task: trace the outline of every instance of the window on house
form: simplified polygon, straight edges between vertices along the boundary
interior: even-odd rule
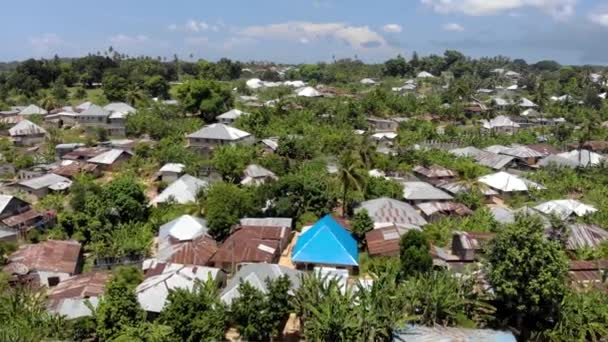
[[[59,284],[60,280],[58,276],[52,276],[54,277],[50,277],[47,279],[49,287],[51,287],[55,286]]]

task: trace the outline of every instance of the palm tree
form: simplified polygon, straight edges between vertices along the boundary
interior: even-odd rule
[[[352,152],[346,152],[340,159],[338,167],[338,175],[340,182],[342,185],[342,216],[346,217],[348,190],[355,190],[359,191],[362,189],[362,185],[365,179],[361,170],[363,166],[361,160],[357,158],[354,158]]]
[[[40,104],[45,110],[49,111],[58,107],[59,107],[59,104],[57,100],[51,95],[47,95],[41,100]]]
[[[137,87],[132,87],[127,90],[125,96],[127,103],[133,106],[134,105],[138,102],[142,101],[145,99],[145,95],[141,89]]]

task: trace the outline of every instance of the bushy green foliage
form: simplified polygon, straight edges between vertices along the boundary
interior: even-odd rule
[[[356,212],[351,222],[352,232],[356,239],[360,242],[365,241],[365,234],[370,231],[374,228],[374,223],[368,214],[367,210],[363,209]]]
[[[220,182],[212,185],[208,191],[205,202],[206,206],[205,214],[209,225],[209,233],[218,240],[220,240],[228,236],[231,227],[238,222],[240,218],[252,215],[255,211],[255,207],[253,193],[249,190],[245,188],[240,188],[232,184]]]
[[[566,292],[566,276],[568,268],[566,256],[559,243],[547,240],[544,236],[543,226],[538,218],[530,216],[519,216],[514,223],[503,228],[491,242],[487,251],[486,270],[487,278],[494,290],[496,298],[497,316],[501,319],[505,319],[520,331],[520,336],[527,337],[535,330],[543,330],[558,319],[558,307]]]
[[[214,81],[202,80],[189,80],[178,86],[176,90],[176,95],[181,104],[186,111],[200,114],[206,122],[213,122],[216,116],[231,109],[233,102],[233,96],[230,89],[219,83]]]
[[[418,230],[410,230],[400,239],[400,245],[401,277],[405,278],[429,272],[433,266],[433,262],[430,253],[430,245],[425,236],[424,233]]]
[[[242,176],[246,166],[250,163],[253,158],[253,151],[250,147],[244,146],[237,146],[227,145],[219,148],[214,151],[211,161],[211,163],[215,170],[221,174],[224,181],[235,183],[239,182]]]

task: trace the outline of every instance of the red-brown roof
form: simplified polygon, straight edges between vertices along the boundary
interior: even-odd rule
[[[24,212],[20,214],[9,217],[2,220],[2,223],[10,227],[16,227],[35,219],[42,218],[43,214],[34,210],[30,209],[30,210]]]
[[[535,151],[544,154],[545,156],[559,154],[560,152],[558,149],[548,144],[531,144],[529,145],[525,145],[529,148]]]
[[[48,296],[51,303],[62,299],[73,298],[86,298],[99,296],[104,293],[106,284],[110,278],[111,274],[108,272],[92,272],[89,273],[78,275],[65,280],[61,282],[55,287],[50,290]]]
[[[601,260],[583,261],[577,260],[579,261],[570,261],[570,267],[569,273],[572,280],[578,283],[588,284],[589,283],[597,283],[602,281],[603,277],[602,273],[608,271],[608,260]]]
[[[81,173],[91,173],[96,170],[98,166],[94,164],[76,162],[73,163],[68,165],[61,166],[53,170],[52,169],[52,173],[69,178],[73,178],[77,175]]]
[[[83,148],[78,148],[64,155],[61,159],[70,160],[83,160],[92,158],[102,153],[107,151],[109,149],[102,147],[81,147]]]
[[[217,242],[207,235],[202,235],[190,241],[180,241],[171,237],[169,238],[172,246],[172,252],[170,257],[166,261],[174,263],[193,265],[206,265],[211,261],[212,256],[218,251]]]
[[[26,267],[28,271],[39,271],[56,272],[74,274],[77,270],[81,249],[80,243],[76,241],[47,240],[36,244],[29,244],[20,246],[18,250],[9,256],[9,266],[22,265]]]
[[[231,234],[221,245],[211,260],[214,263],[232,263],[236,264],[246,262],[262,262],[271,263],[275,261],[286,246],[289,238],[289,230],[284,227],[280,228],[272,227],[241,227]]]
[[[371,256],[395,256],[399,255],[400,248],[399,244],[401,235],[396,227],[392,226],[387,228],[375,229],[367,233],[366,234],[366,238],[368,253]]]

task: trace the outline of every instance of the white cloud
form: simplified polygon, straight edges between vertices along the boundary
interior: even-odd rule
[[[461,32],[465,30],[465,28],[461,25],[457,23],[448,23],[442,26],[442,27],[445,31],[456,32]]]
[[[389,33],[398,33],[402,32],[402,28],[400,25],[396,24],[387,24],[383,26],[383,31]]]
[[[437,12],[442,13],[461,13],[472,16],[476,16],[493,15],[508,11],[511,11],[527,7],[530,8],[535,8],[545,12],[559,19],[562,19],[571,16],[575,11],[576,4],[578,0],[421,0],[421,3],[430,7]]]
[[[608,27],[608,12],[603,12],[605,13],[594,13],[589,15],[589,20],[593,23],[604,27]]]
[[[193,19],[190,19],[183,24],[174,24],[176,23],[171,24],[167,27],[169,31],[181,31],[189,33],[198,33],[202,32],[211,31],[217,32],[220,30],[221,24],[212,25],[206,22]]]
[[[144,35],[138,35],[132,36],[124,34],[117,34],[117,35],[110,37],[110,41],[112,44],[119,45],[130,45],[144,43],[150,40],[149,39],[148,37]]]
[[[267,39],[279,39],[302,42],[310,42],[328,38],[345,42],[354,49],[363,49],[380,47],[384,47],[388,45],[385,39],[379,34],[371,29],[367,26],[352,26],[342,23],[322,23],[300,22],[288,22],[284,23],[255,26],[250,26],[245,28],[240,31],[240,35],[252,38]]]
[[[52,33],[45,33],[40,36],[30,37],[29,42],[30,46],[38,53],[45,53],[56,48],[60,46],[64,43],[62,39],[56,34]]]

